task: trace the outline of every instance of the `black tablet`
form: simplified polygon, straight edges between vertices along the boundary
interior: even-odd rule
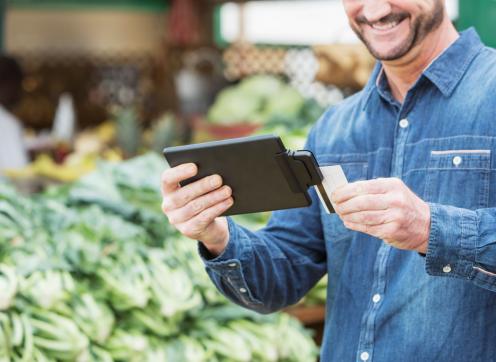
[[[232,215],[284,209],[309,206],[312,202],[308,192],[309,186],[321,184],[323,178],[314,157],[310,151],[290,151],[285,148],[280,138],[273,135],[262,135],[181,146],[165,148],[163,153],[169,165],[173,167],[186,163],[195,163],[198,168],[198,175],[182,182],[182,186],[213,174],[219,174],[222,178],[224,184],[232,187],[234,203],[223,215]]]

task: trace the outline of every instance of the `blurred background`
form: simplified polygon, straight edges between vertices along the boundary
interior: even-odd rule
[[[7,179],[15,190],[0,181],[0,311],[25,327],[39,320],[56,326],[61,315],[77,323],[75,328],[55,336],[45,331],[55,341],[71,336],[71,344],[64,353],[52,350],[38,340],[29,351],[58,360],[74,360],[85,354],[86,360],[187,361],[218,360],[309,361],[318,354],[306,332],[282,317],[264,319],[234,307],[217,294],[206,278],[194,249],[157,241],[182,239],[165,222],[159,206],[158,176],[166,164],[158,155],[165,146],[266,133],[280,134],[289,149],[302,148],[308,130],[326,108],[363,88],[375,62],[350,30],[340,0],[246,1],[194,0],[0,0],[0,179]],[[449,15],[459,30],[474,26],[488,46],[496,46],[496,0],[447,0]],[[326,283],[323,279],[301,303],[287,311],[313,330],[314,341],[319,344],[325,315]],[[168,278],[168,286],[150,287],[154,272],[159,277],[188,264],[189,279],[177,274],[178,287]],[[263,226],[269,214],[239,216],[238,221],[254,229]],[[21,354],[25,341],[18,334],[8,353]],[[163,346],[155,339],[159,338],[183,357],[165,358]],[[127,267],[140,264],[137,254],[150,275]],[[165,272],[157,261],[167,260],[170,270]],[[204,320],[216,321],[213,335]],[[217,332],[227,325],[235,335]],[[78,288],[68,287],[67,280],[73,278]],[[0,331],[8,324],[0,318]],[[233,357],[233,350],[246,352]]]
[[[281,131],[283,126],[295,131],[295,135],[305,135],[304,127],[313,122],[324,109],[363,87],[374,63],[348,26],[340,1],[305,0],[229,2],[218,0],[3,0],[0,10],[0,44],[3,54],[14,57],[22,70],[21,91],[15,102],[6,106],[23,126],[23,138],[28,151],[27,160],[0,168],[10,170],[48,153],[58,165],[74,151],[89,153],[105,148],[111,156],[126,158],[150,148],[159,151],[163,146],[203,140],[246,135],[260,130]],[[496,18],[496,6],[493,0],[447,0],[450,16],[460,30],[474,25],[488,45],[496,45],[496,36],[492,26]]]
[[[48,150],[58,164],[69,154],[95,140],[93,131],[100,132],[106,142],[114,141],[119,157],[129,157],[147,148],[159,150],[165,145],[249,134],[265,126],[285,125],[299,129],[315,120],[321,110],[355,92],[363,86],[374,63],[348,26],[340,1],[307,0],[226,2],[219,0],[3,0],[0,10],[0,44],[3,54],[14,57],[22,69],[21,92],[16,103],[7,107],[23,126],[29,162]],[[496,34],[491,27],[496,19],[496,6],[493,0],[447,0],[449,14],[459,29],[475,26],[488,45],[496,45]],[[280,85],[283,93],[273,92]],[[88,142],[81,145],[81,135]]]

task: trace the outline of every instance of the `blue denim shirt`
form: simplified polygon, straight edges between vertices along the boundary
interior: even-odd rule
[[[429,66],[408,93],[402,105],[393,98],[379,64],[364,90],[327,111],[314,127],[308,138],[307,148],[314,152],[320,165],[341,164],[349,181],[387,177],[398,177],[431,206],[431,231],[426,258],[415,252],[395,249],[376,238],[346,229],[336,214],[325,213],[314,192],[311,207],[274,212],[267,227],[257,232],[250,231],[229,220],[230,240],[226,249],[220,256],[209,260],[207,251],[200,245],[208,273],[219,289],[235,302],[264,314],[295,303],[327,272],[329,281],[324,338],[321,353],[323,361],[496,361],[496,52],[484,46],[474,30],[468,30]]]

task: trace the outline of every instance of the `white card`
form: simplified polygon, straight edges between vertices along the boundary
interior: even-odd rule
[[[333,191],[339,187],[347,184],[348,182],[346,177],[341,166],[339,165],[334,165],[330,166],[319,167],[323,175],[323,180],[322,185],[326,193],[329,200]],[[326,205],[324,199],[319,190],[317,186],[314,187],[327,213],[330,213],[330,211]]]

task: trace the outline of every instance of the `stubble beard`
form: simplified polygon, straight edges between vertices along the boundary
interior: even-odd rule
[[[416,18],[410,27],[410,31],[407,38],[400,44],[391,50],[386,54],[378,52],[366,38],[358,25],[354,24],[352,26],[353,30],[372,55],[377,59],[381,61],[391,61],[400,59],[404,56],[413,48],[425,39],[428,34],[438,29],[444,19],[444,8],[441,0],[435,0],[433,12],[429,14],[424,14]],[[366,22],[366,20],[356,20],[357,24]]]

